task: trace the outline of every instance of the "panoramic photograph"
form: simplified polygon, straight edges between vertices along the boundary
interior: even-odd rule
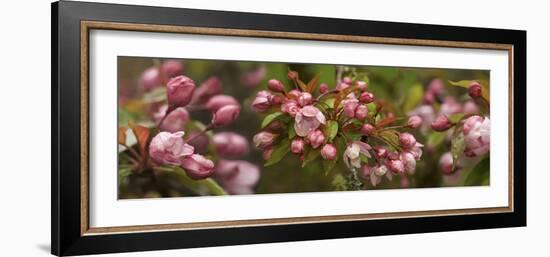
[[[117,69],[118,105],[118,175],[118,199],[131,199],[256,194],[301,193],[365,190],[405,190],[409,189],[466,186],[488,186],[490,179],[490,75],[489,70],[449,69],[422,67],[400,67],[334,64],[284,63],[223,60],[209,60],[119,56]]]

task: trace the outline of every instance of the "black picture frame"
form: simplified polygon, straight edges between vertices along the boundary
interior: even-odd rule
[[[53,3],[51,7],[52,17],[52,79],[51,83],[52,97],[52,153],[51,171],[52,180],[51,239],[52,255],[73,255],[184,248],[325,239],[402,234],[526,226],[526,31],[371,21],[216,11],[172,8],[62,1]],[[87,235],[81,235],[81,179],[80,174],[81,162],[81,138],[80,45],[82,20],[165,25],[311,33],[430,40],[492,43],[513,45],[513,146],[513,193],[514,208],[512,212],[463,215],[445,215],[434,217],[422,217],[300,224],[203,229]]]

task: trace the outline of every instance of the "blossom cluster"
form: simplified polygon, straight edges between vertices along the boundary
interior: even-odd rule
[[[392,112],[383,112],[383,105],[375,101],[375,95],[368,90],[368,82],[347,76],[337,82],[333,90],[325,83],[318,84],[316,77],[307,84],[301,81],[297,72],[289,70],[288,77],[292,84],[287,87],[280,80],[272,79],[267,82],[267,90],[259,91],[251,105],[252,110],[266,115],[262,124],[263,129],[254,136],[253,141],[256,147],[263,151],[263,155],[270,165],[274,159],[279,160],[289,152],[299,156],[303,166],[320,155],[328,172],[341,159],[352,174],[351,179],[356,179],[356,173],[361,170],[364,178],[370,181],[372,185],[376,186],[384,175],[391,179],[391,173],[406,176],[415,172],[417,161],[421,159],[423,145],[417,142],[414,136],[406,131],[418,128],[423,120],[418,114],[408,118],[406,124],[390,126],[399,120]]]
[[[183,75],[184,67],[180,61],[170,60],[144,70],[138,83],[144,91],[148,92],[162,87],[166,92],[164,100],[154,105],[157,109],[151,114],[155,124],[152,135],[149,140],[141,139],[148,144],[146,149],[150,162],[139,161],[141,168],[153,168],[162,166],[177,167],[182,169],[190,179],[200,180],[212,177],[221,183],[228,193],[237,194],[252,193],[254,188],[260,177],[259,167],[247,161],[237,159],[246,156],[249,152],[249,146],[248,141],[244,136],[234,132],[216,131],[233,123],[238,117],[241,111],[241,107],[238,100],[229,95],[222,94],[222,82],[216,75],[207,79],[198,86],[192,78]],[[212,117],[210,123],[198,129],[189,125],[201,123],[191,117],[194,110],[210,112]],[[247,83],[258,83],[251,80],[257,80],[261,74],[248,74]],[[135,154],[136,159],[143,157]]]
[[[448,95],[444,87],[443,81],[439,79],[435,79],[430,82],[427,90],[424,95],[424,104],[419,106],[409,113],[411,115],[416,115],[423,118],[422,130],[425,134],[430,128],[438,133],[447,132],[449,141],[457,146],[456,149],[464,149],[455,153],[456,157],[463,156],[472,158],[482,156],[488,154],[490,149],[490,118],[488,117],[489,101],[483,91],[488,89],[483,87],[478,81],[464,81],[454,84],[458,86],[466,88],[470,99],[462,103],[452,96]],[[447,152],[441,155],[439,162],[441,171],[445,174],[451,174],[457,171],[460,167],[456,166],[458,161],[451,152]],[[485,106],[485,110],[481,110],[480,105]],[[459,140],[461,137],[463,141]]]

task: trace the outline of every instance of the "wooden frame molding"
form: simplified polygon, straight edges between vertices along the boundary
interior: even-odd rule
[[[256,30],[230,29],[200,27],[178,26],[129,23],[106,22],[81,20],[80,25],[80,106],[80,141],[81,145],[80,154],[80,207],[80,231],[82,236],[104,234],[129,233],[160,231],[236,227],[261,226],[346,221],[441,216],[452,215],[463,215],[510,212],[514,212],[514,140],[513,136],[514,92],[514,75],[513,65],[514,47],[510,44],[503,44],[433,40],[380,37],[304,33]],[[329,41],[422,46],[504,50],[508,51],[509,61],[509,83],[508,87],[509,97],[509,136],[509,153],[508,158],[509,164],[508,207],[502,207],[402,212],[323,216],[246,220],[200,222],[188,223],[109,227],[89,227],[89,202],[89,78],[89,34],[91,30],[116,30],[150,32],[175,33],[228,36],[272,38]]]

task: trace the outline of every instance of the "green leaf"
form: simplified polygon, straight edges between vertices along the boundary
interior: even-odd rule
[[[328,99],[324,100],[324,103],[330,108],[334,108],[335,98],[326,98]]]
[[[337,191],[347,191],[348,187],[347,184],[348,184],[346,179],[340,174],[336,174],[338,175],[335,175],[331,183],[332,187]]]
[[[489,104],[490,100],[490,88],[488,82],[484,80],[462,80],[460,81],[455,82],[453,81],[449,81],[449,85],[450,84],[454,86],[462,87],[468,89],[469,89],[469,87],[472,82],[477,82],[481,85],[482,91],[482,96]]]
[[[333,169],[337,161],[338,156],[337,155],[336,159],[332,160],[328,160],[324,159],[323,160],[322,162],[325,175],[325,176],[329,174]]]
[[[413,109],[422,101],[424,92],[423,86],[419,84],[414,84],[416,85],[411,86],[408,91],[403,106],[403,113],[407,113]]]
[[[328,120],[327,122],[325,135],[326,135],[328,142],[331,142],[336,136],[337,135],[339,126],[337,121],[332,120]]]
[[[447,134],[445,133],[441,133],[437,132],[435,133],[431,133],[428,137],[427,141],[427,145],[430,147],[435,147],[442,143],[444,141]]]
[[[491,158],[487,157],[483,159],[482,159],[472,170],[467,176],[464,183],[467,186],[474,186],[487,185],[489,184],[490,168],[490,159]]]
[[[214,195],[227,195],[227,192],[214,180],[210,178],[195,180],[188,177],[183,169],[179,167],[174,167],[172,174],[177,176],[178,180],[182,185],[198,194],[202,193],[204,188],[208,189],[209,192]]]
[[[263,165],[266,167],[275,164],[284,158],[284,157],[290,150],[290,140],[286,138],[282,140],[274,147],[274,149],[270,159]]]
[[[302,163],[302,168],[304,167],[310,162],[318,158],[320,154],[320,150],[318,149],[310,149],[306,154],[303,162]]]
[[[462,128],[456,128],[451,141],[451,152],[453,159],[453,164],[452,169],[454,170],[459,159],[463,155],[465,148],[464,134],[462,132]]]
[[[268,115],[263,119],[261,126],[261,128],[265,128],[268,125],[273,121],[285,113],[281,112],[277,111],[279,112],[275,112]]]
[[[149,92],[144,93],[142,99],[144,103],[153,103],[160,102],[166,100],[166,87],[157,87],[155,88]]]
[[[293,139],[296,135],[296,132],[294,126],[294,120],[293,120],[289,123],[288,128],[288,137],[289,139]]]

